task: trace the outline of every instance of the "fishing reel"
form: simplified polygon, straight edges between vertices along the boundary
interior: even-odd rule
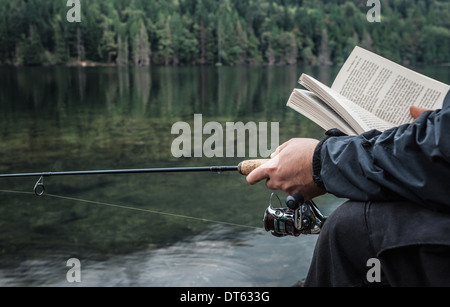
[[[322,227],[327,217],[322,214],[312,200],[305,202],[303,197],[298,192],[292,195],[287,197],[285,202],[287,207],[283,208],[272,208],[272,201],[274,194],[271,195],[269,207],[265,211],[263,222],[266,231],[271,231],[272,235],[279,237],[287,236],[289,235],[298,237],[301,234],[316,234],[320,233]]]

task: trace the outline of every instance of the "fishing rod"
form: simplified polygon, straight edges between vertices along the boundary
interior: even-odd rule
[[[245,176],[258,167],[269,160],[267,159],[256,159],[254,160],[249,160],[243,161],[236,166],[214,166],[192,167],[153,168],[131,169],[101,170],[71,171],[49,172],[17,173],[9,174],[0,174],[0,178],[38,177],[39,178],[34,187],[34,193],[38,196],[42,196],[45,192],[45,187],[43,181],[44,177],[67,176],[93,175],[116,174],[128,174],[151,173],[175,173],[184,172],[182,173],[191,172],[211,172],[218,173],[232,171],[236,171]]]
[[[318,234],[327,218],[319,210],[312,200],[305,201],[300,194],[296,193],[286,198],[286,207],[273,207],[272,202],[273,194],[272,194],[269,205],[265,212],[263,220],[266,231],[271,231],[273,235],[278,237],[289,236],[298,236],[301,234]],[[45,187],[43,181],[44,177],[61,176],[95,175],[110,174],[127,174],[150,173],[205,172],[213,172],[218,173],[232,171],[236,171],[245,176],[249,175],[252,171],[268,161],[268,159],[257,159],[242,161],[236,166],[214,166],[192,167],[156,168],[132,169],[100,170],[74,171],[47,172],[0,174],[0,178],[39,177],[34,187],[34,194],[41,197],[45,192]]]

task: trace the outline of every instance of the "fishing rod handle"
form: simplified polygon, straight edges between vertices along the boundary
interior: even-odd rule
[[[243,175],[246,176],[248,176],[252,171],[268,161],[270,160],[268,159],[253,159],[255,160],[250,160],[242,161],[238,166],[238,172]]]

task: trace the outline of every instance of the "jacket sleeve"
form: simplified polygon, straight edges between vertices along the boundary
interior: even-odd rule
[[[425,206],[435,210],[450,212],[450,91],[444,101],[443,108],[439,110],[426,112],[411,124],[404,125],[382,132],[374,130],[357,136],[349,136],[341,135],[335,131],[328,131],[328,137],[320,142],[315,151],[313,166],[313,178],[317,185],[324,187],[330,193],[340,197],[361,201],[376,200],[389,200],[406,199]]]

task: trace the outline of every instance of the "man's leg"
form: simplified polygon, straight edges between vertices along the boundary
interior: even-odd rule
[[[367,266],[367,261],[371,258],[375,258],[376,254],[369,242],[369,236],[365,216],[365,208],[366,204],[363,202],[347,202],[337,208],[327,219],[322,229],[317,242],[309,272],[304,285],[307,287],[312,286],[326,287],[329,286],[365,286],[370,284],[367,280],[366,275],[370,267]]]
[[[304,286],[450,286],[450,249],[450,218],[450,214],[436,212],[416,205],[404,202],[356,202],[350,201],[340,206],[329,216],[319,236],[314,253],[309,273]],[[367,279],[367,274],[371,267],[366,265],[369,258],[377,258],[380,262],[381,282],[370,283]]]
[[[440,287],[446,287],[450,286],[450,246],[440,245],[414,245],[387,250],[380,254],[381,265],[386,277],[392,286],[413,287],[421,287],[425,286]]]

